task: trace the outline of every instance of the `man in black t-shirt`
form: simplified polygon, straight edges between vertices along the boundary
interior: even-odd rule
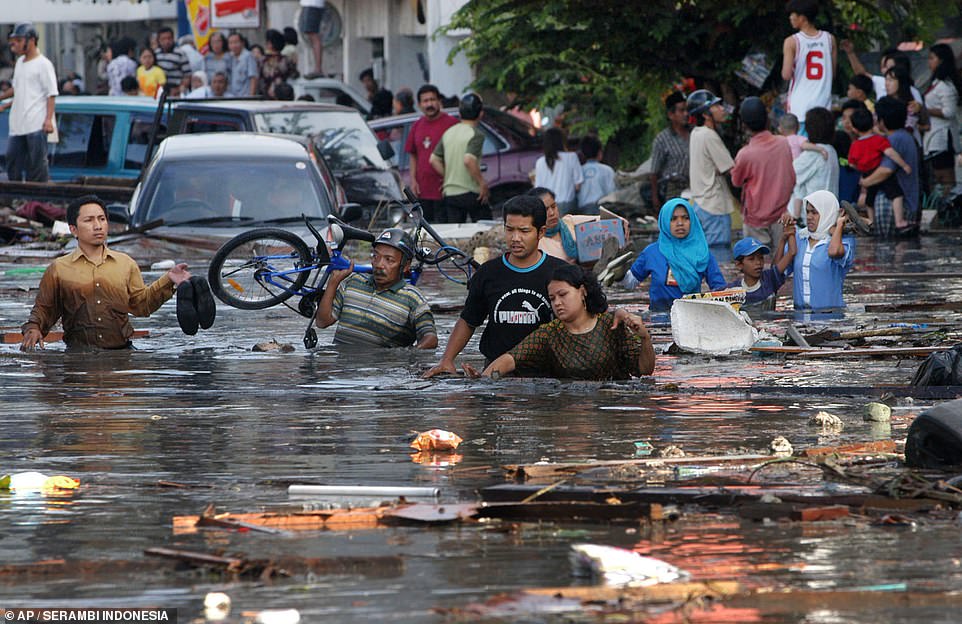
[[[538,250],[538,242],[545,234],[546,210],[540,198],[528,196],[516,196],[504,204],[504,227],[509,253],[484,263],[471,279],[464,308],[451,334],[440,362],[424,374],[426,378],[442,373],[456,374],[455,359],[467,344],[476,329],[487,320],[479,346],[488,363],[513,347],[540,325],[552,320],[553,314],[547,294],[547,284],[554,270],[565,263]]]

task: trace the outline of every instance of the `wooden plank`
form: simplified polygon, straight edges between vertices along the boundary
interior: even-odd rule
[[[896,453],[896,443],[892,440],[880,440],[864,443],[860,443],[828,447],[820,447],[805,449],[800,452],[800,455],[804,457],[817,457],[833,455],[851,455],[885,453]]]
[[[19,332],[3,332],[3,344],[20,344],[23,340],[23,335]],[[51,331],[44,338],[44,342],[57,342],[63,339],[63,331]],[[130,338],[142,338],[149,337],[150,333],[148,330],[134,330],[133,334]]]
[[[636,603],[658,603],[687,601],[693,598],[713,596],[719,598],[734,596],[744,591],[740,583],[733,581],[710,581],[706,582],[665,583],[644,587],[625,587],[601,585],[591,586],[532,588],[521,590],[524,595],[547,596],[589,602],[618,602],[627,600]]]
[[[631,460],[607,460],[588,462],[515,465],[502,465],[507,477],[519,480],[568,476],[576,474],[581,471],[595,468],[619,466],[646,466],[679,465],[709,463],[714,465],[736,463],[755,462],[759,463],[779,458],[773,455],[748,454],[740,455],[697,456],[680,458],[647,458]]]
[[[935,352],[945,350],[949,347],[942,346],[936,347],[886,347],[842,349],[811,347],[811,348],[784,346],[763,346],[759,347],[752,347],[749,351],[758,353],[782,354],[803,357],[868,357],[892,356],[913,357],[925,357]]]

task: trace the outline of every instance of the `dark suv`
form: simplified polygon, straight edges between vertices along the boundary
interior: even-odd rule
[[[542,136],[540,130],[518,118],[492,107],[484,107],[484,115],[480,125],[485,137],[483,149],[482,170],[490,188],[492,205],[496,205],[515,195],[522,193],[531,188],[529,174],[534,168],[535,162],[542,154]],[[410,184],[409,157],[403,148],[413,123],[421,116],[417,113],[373,119],[367,123],[375,132],[379,140],[389,140],[395,154],[391,162],[397,166],[405,182]],[[457,109],[445,109],[447,113],[455,117],[459,116]]]

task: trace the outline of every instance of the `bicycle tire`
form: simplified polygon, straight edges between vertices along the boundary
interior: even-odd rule
[[[312,254],[306,243],[294,233],[277,228],[261,228],[242,233],[225,243],[215,254],[209,267],[208,278],[212,291],[223,303],[239,309],[250,310],[267,309],[292,297],[306,283],[311,271],[300,271],[290,277],[283,274],[298,268],[312,266]],[[265,272],[274,273],[276,281],[287,283],[281,285],[268,283],[262,278]]]

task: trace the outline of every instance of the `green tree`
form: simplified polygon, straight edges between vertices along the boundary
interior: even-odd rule
[[[742,58],[749,52],[764,51],[777,69],[781,59],[781,42],[791,31],[783,3],[770,0],[654,0],[631,2],[608,0],[471,0],[454,15],[450,29],[468,28],[470,33],[459,45],[477,69],[476,89],[518,93],[522,103],[530,107],[562,105],[573,114],[568,118],[575,132],[596,131],[604,141],[615,139],[622,147],[622,164],[634,164],[644,159],[653,132],[664,126],[661,98],[681,76],[750,88],[734,77]],[[920,18],[931,18],[935,6],[944,15],[947,9],[945,0],[837,0],[828,7],[826,28],[844,37],[838,24],[861,26],[850,33],[863,50],[875,39],[888,39],[892,23],[922,33]],[[960,0],[949,0],[958,7]]]

